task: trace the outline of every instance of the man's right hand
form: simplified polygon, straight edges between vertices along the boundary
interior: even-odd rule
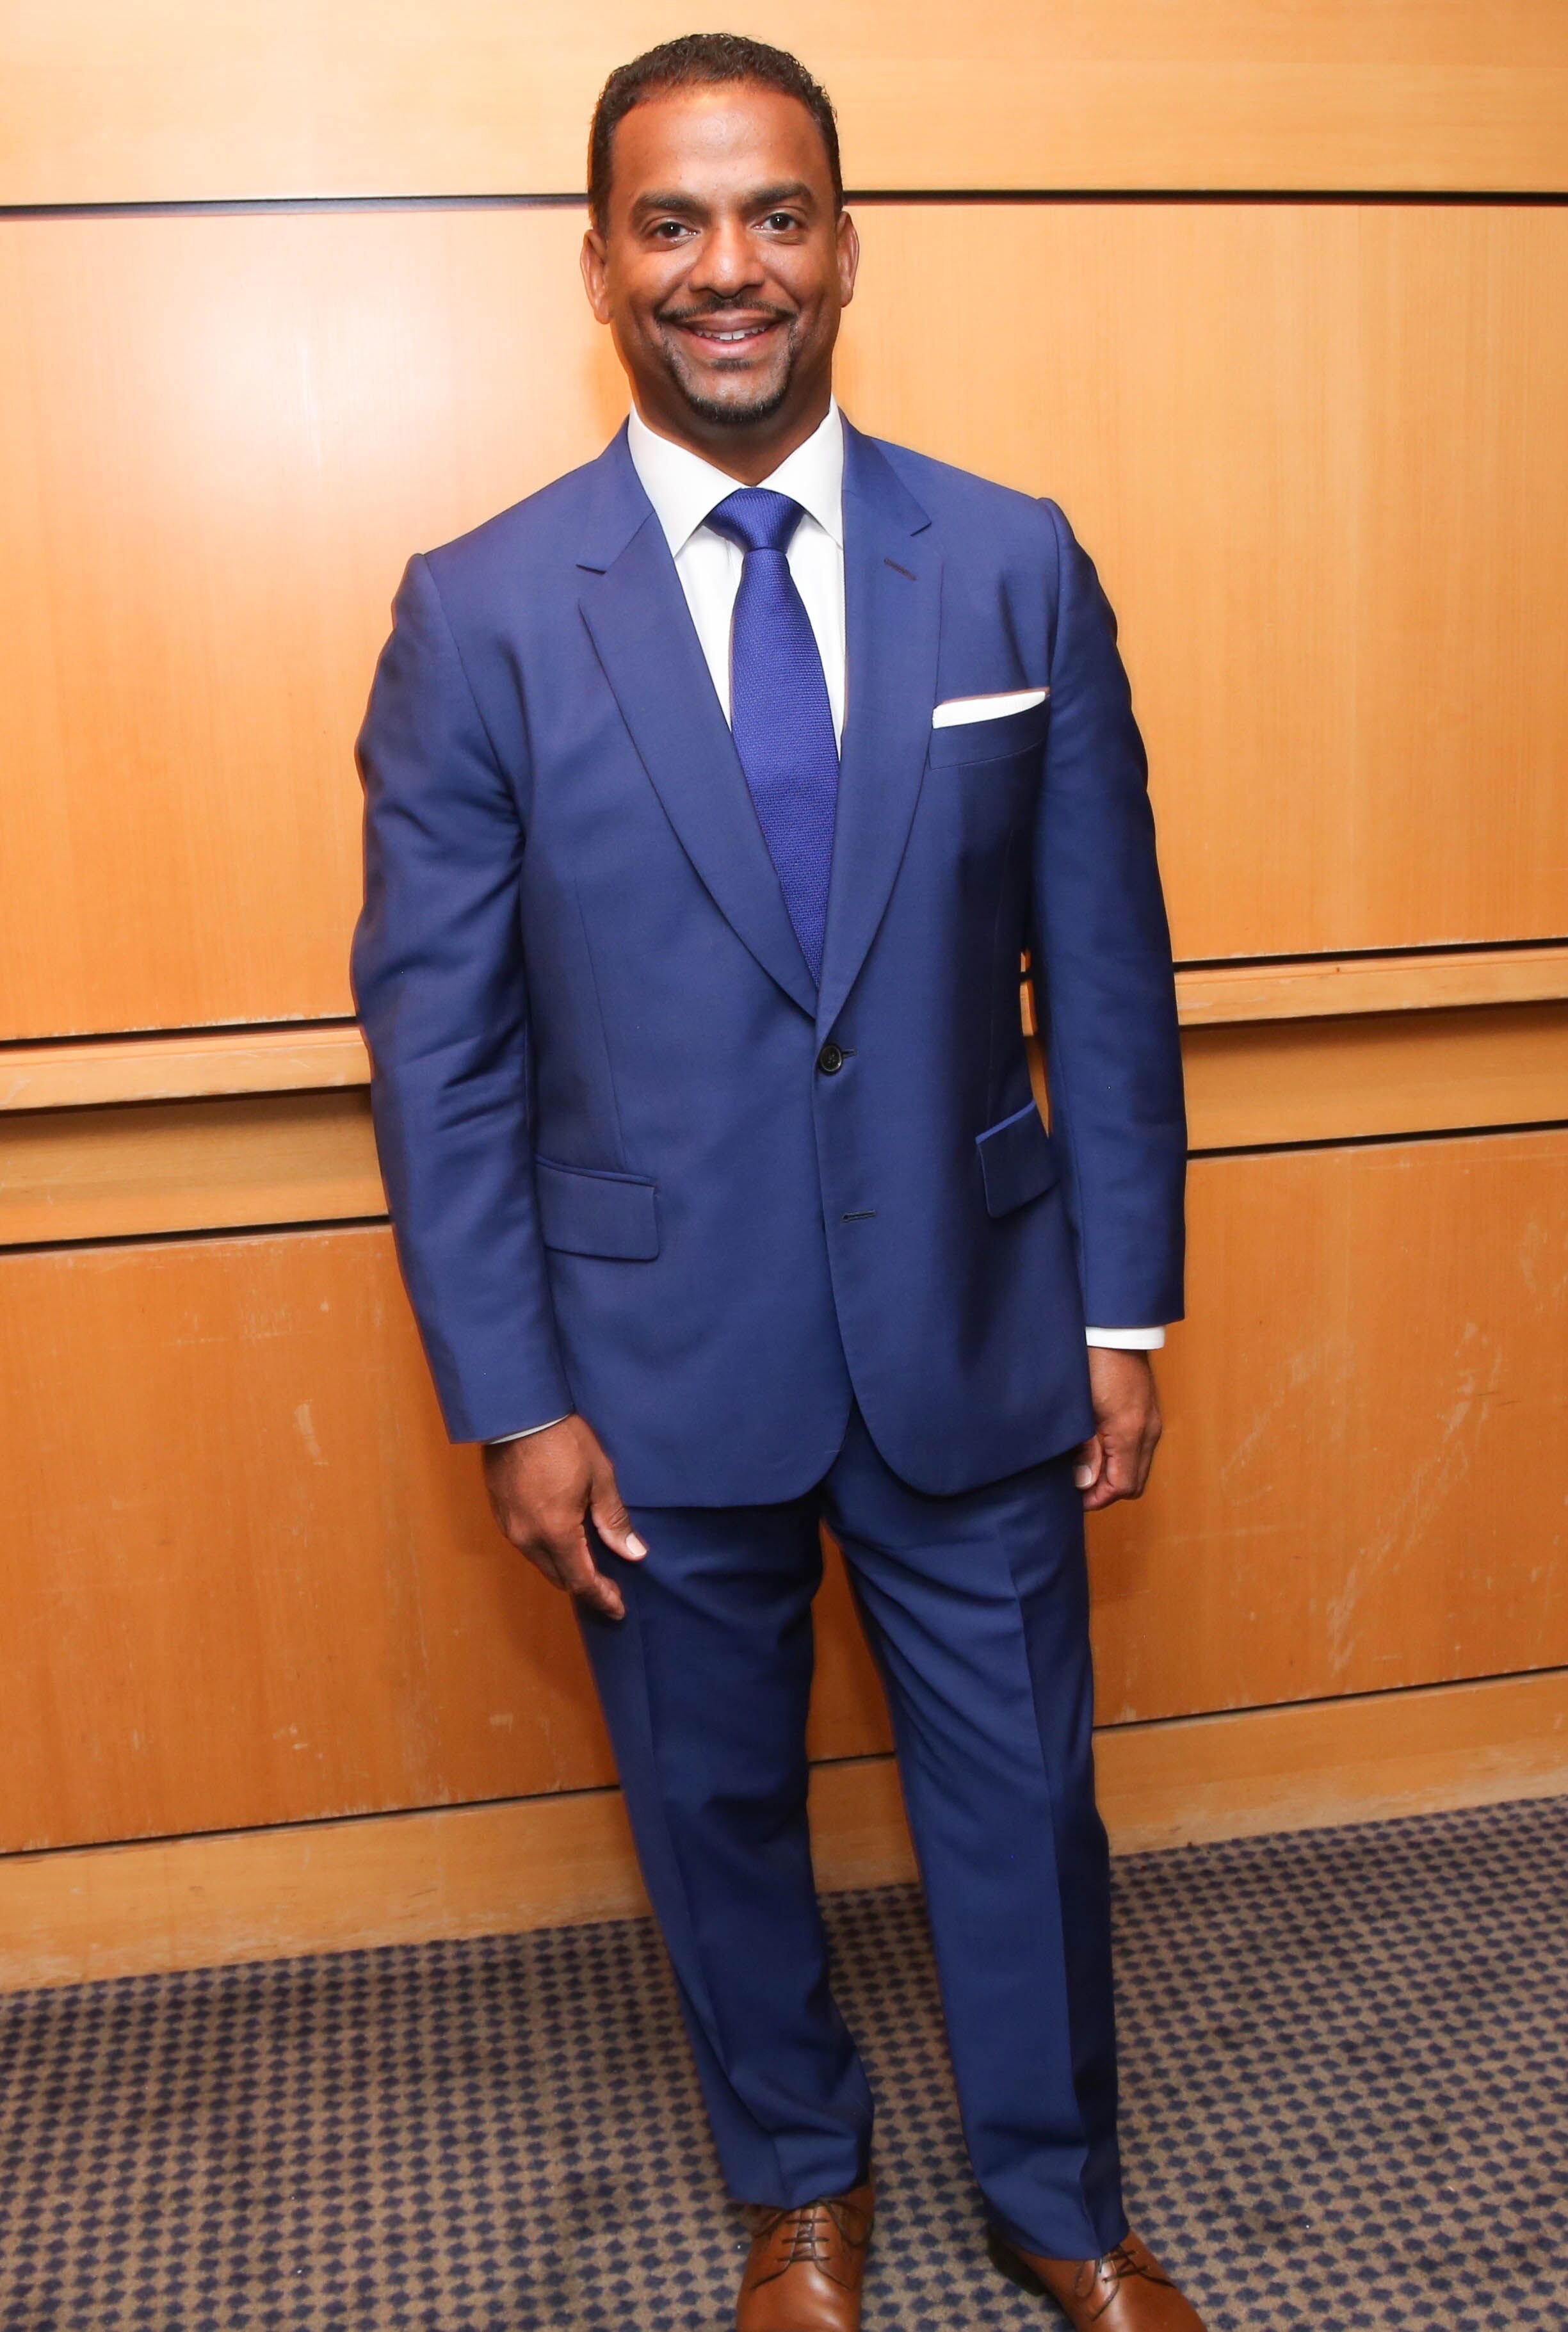
[[[584,1607],[613,1620],[624,1618],[624,1601],[617,1585],[597,1568],[586,1525],[589,1519],[598,1536],[616,1553],[632,1562],[642,1562],[648,1550],[632,1530],[609,1458],[588,1423],[575,1415],[521,1438],[485,1446],[483,1455],[484,1477],[493,1513],[503,1534],[556,1585],[573,1594]]]

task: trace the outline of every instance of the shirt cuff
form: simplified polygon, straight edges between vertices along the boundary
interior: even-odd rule
[[[532,1428],[521,1429],[517,1432],[491,1438],[486,1443],[485,1447],[498,1447],[550,1429],[552,1426],[565,1421],[574,1412],[568,1412],[556,1419],[548,1420]]]
[[[1149,1351],[1160,1349],[1165,1344],[1166,1327],[1161,1326],[1104,1328],[1089,1326],[1085,1329],[1086,1341],[1089,1346],[1133,1351]]]

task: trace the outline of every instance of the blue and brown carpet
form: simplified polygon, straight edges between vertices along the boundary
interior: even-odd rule
[[[646,1923],[632,1922],[43,1991],[0,2000],[0,2332],[726,2332],[747,2232],[723,2202],[659,1945]],[[1527,2332],[1568,2323],[1568,1802],[1552,1802],[1131,1858],[1116,1868],[1126,2153],[1135,2219],[1219,2332]],[[922,1912],[913,1889],[841,1896],[829,1906],[841,1996],[878,2088],[880,2220],[866,2293],[866,2332],[1022,2332],[1061,2320],[995,2277],[959,2133]]]

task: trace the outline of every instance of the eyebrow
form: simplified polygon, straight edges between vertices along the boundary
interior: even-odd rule
[[[662,212],[694,219],[703,215],[708,206],[688,194],[653,192],[639,194],[631,206],[634,220]],[[767,210],[785,203],[814,205],[816,197],[813,188],[806,181],[790,181],[751,191],[744,197],[743,207],[749,210]]]

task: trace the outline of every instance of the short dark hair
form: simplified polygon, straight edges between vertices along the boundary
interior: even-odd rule
[[[821,135],[829,165],[836,206],[842,209],[844,195],[836,115],[826,91],[791,53],[746,36],[722,33],[686,34],[658,44],[610,73],[593,112],[588,148],[588,203],[593,224],[602,230],[608,213],[614,132],[626,115],[645,100],[666,91],[705,84],[751,83],[794,98],[809,111]]]

